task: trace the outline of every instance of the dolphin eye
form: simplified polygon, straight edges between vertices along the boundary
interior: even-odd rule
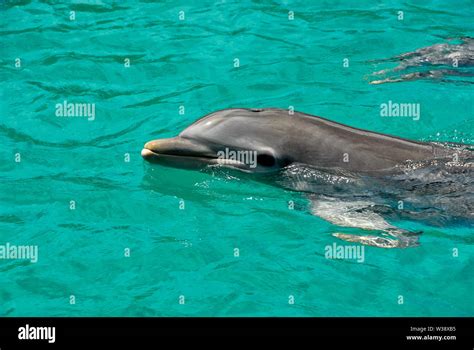
[[[275,159],[272,155],[268,154],[259,154],[257,157],[257,163],[262,166],[269,167],[271,167],[275,165]]]

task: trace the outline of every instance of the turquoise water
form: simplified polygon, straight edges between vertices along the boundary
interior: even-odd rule
[[[375,61],[462,36],[474,36],[474,9],[471,1],[457,1],[447,6],[442,1],[410,2],[406,1],[264,2],[242,1],[141,3],[135,2],[86,1],[59,2],[1,1],[0,75],[1,79],[0,167],[1,171],[0,244],[38,245],[38,263],[21,260],[0,260],[0,316],[474,316],[474,241],[467,227],[429,227],[417,222],[405,225],[424,232],[419,247],[408,249],[365,248],[365,262],[325,259],[325,246],[343,243],[330,235],[341,229],[311,214],[306,198],[301,194],[223,172],[179,170],[146,164],[139,155],[144,143],[154,138],[174,136],[193,121],[212,111],[232,107],[275,107],[296,109],[353,126],[415,139],[474,143],[472,84],[423,80],[370,86],[370,73],[396,65]],[[417,121],[405,118],[380,118],[380,104],[389,101],[421,103],[421,118]],[[95,119],[56,117],[56,105],[63,102],[96,103]],[[295,201],[297,210],[288,210],[288,201]],[[397,11],[404,10],[404,20],[397,20]],[[295,19],[288,20],[288,11],[294,11]],[[343,58],[349,58],[349,67],[343,67]],[[239,58],[240,67],[234,67],[234,59]]]

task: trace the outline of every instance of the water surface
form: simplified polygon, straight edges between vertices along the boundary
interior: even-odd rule
[[[474,251],[472,231],[465,227],[432,227],[406,221],[404,228],[424,231],[419,248],[391,250],[365,247],[365,262],[325,259],[325,246],[343,243],[330,235],[342,230],[310,214],[308,200],[299,193],[218,171],[191,172],[148,165],[140,157],[141,146],[150,139],[173,136],[199,117],[216,110],[233,107],[274,107],[294,109],[357,127],[414,139],[474,143],[472,81],[448,83],[426,80],[370,86],[370,73],[396,65],[376,61],[461,36],[474,36],[474,12],[471,1],[432,1],[422,3],[413,1],[261,2],[254,1],[178,2],[153,3],[149,2],[77,1],[63,2],[8,1],[1,4],[0,78],[2,82],[0,121],[1,162],[0,243],[38,245],[40,258],[36,264],[21,260],[0,260],[0,315],[14,316],[472,316],[474,312],[473,287]],[[389,101],[421,104],[421,119],[380,117],[380,105]],[[56,117],[55,105],[64,101],[96,104],[96,119]],[[288,210],[288,201],[295,202],[295,210]],[[288,20],[288,11],[294,11],[294,20]],[[398,20],[398,11],[404,11],[404,20]],[[75,211],[70,209],[70,201],[76,201]],[[14,67],[18,57],[22,67]],[[19,152],[22,162],[14,162]],[[350,66],[342,66],[346,57]]]

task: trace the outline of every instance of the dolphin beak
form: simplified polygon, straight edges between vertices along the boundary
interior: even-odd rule
[[[205,144],[197,141],[184,138],[178,136],[173,138],[159,139],[147,142],[141,152],[142,157],[146,160],[152,162],[156,162],[173,160],[178,161],[183,161],[191,159],[194,160],[208,160],[217,158],[216,154]]]

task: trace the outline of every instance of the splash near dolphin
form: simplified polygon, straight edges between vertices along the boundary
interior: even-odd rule
[[[351,127],[307,114],[279,109],[226,109],[209,114],[192,124],[175,137],[146,142],[141,154],[149,162],[175,167],[197,169],[207,166],[221,166],[259,175],[258,179],[272,182],[287,189],[304,193],[311,202],[311,213],[341,227],[356,228],[372,234],[332,233],[337,237],[344,240],[384,248],[404,248],[418,245],[420,232],[411,232],[392,223],[407,220],[419,220],[432,225],[459,225],[474,226],[474,188],[472,181],[474,170],[474,152],[467,145],[445,144],[414,141]],[[255,162],[249,162],[249,154],[255,154]]]

